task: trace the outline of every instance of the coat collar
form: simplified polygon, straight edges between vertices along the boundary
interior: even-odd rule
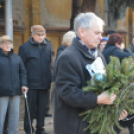
[[[2,49],[0,47],[0,55],[4,56],[9,57],[13,54],[13,49],[11,49],[11,50],[8,54],[4,53]]]
[[[90,51],[87,51],[79,41],[75,38],[74,39],[72,43],[72,45],[86,57],[91,59],[95,59],[95,57],[88,52]],[[97,50],[96,49],[96,51],[97,51]]]
[[[32,45],[36,46],[43,45],[47,44],[47,40],[45,38],[44,41],[41,43],[40,44],[34,41],[33,37],[30,37],[29,40]]]

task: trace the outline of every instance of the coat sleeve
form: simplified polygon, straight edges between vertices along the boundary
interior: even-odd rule
[[[123,52],[119,50],[115,50],[113,54],[113,56],[115,56],[119,58],[121,60],[125,58],[127,58],[131,56],[134,58],[132,54],[127,52]]]
[[[25,64],[26,61],[25,50],[22,45],[21,47],[20,45],[18,55],[20,56],[24,64]]]
[[[27,86],[27,77],[25,68],[24,63],[23,63],[21,58],[19,56],[19,62],[20,60],[19,65],[19,70],[20,84],[22,86]]]
[[[80,108],[87,109],[94,108],[92,107],[96,106],[97,100],[97,96],[92,92],[84,92],[82,89],[82,80],[80,76],[76,66],[74,62],[71,60],[73,59],[63,55],[61,56],[60,56],[56,64],[56,86],[57,96],[63,101],[69,105],[75,108]]]

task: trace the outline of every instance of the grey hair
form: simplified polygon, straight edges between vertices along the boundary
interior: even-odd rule
[[[80,29],[78,28],[83,28],[85,30],[89,30],[93,25],[93,24],[97,22],[99,24],[103,26],[105,24],[103,20],[93,13],[89,12],[85,13],[81,13],[78,15],[76,17],[74,21],[74,30],[76,34],[76,36],[79,36],[78,30]]]
[[[65,46],[70,46],[68,45],[73,42],[71,41],[76,37],[75,32],[71,31],[66,32],[63,36],[63,39],[62,44]]]

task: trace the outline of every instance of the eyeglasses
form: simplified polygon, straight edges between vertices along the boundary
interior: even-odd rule
[[[4,45],[8,45],[6,46],[10,45],[11,47],[12,43],[1,43]]]

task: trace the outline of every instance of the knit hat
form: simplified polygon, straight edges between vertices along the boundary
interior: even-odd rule
[[[31,32],[45,32],[45,28],[43,26],[39,25],[33,25],[31,28]]]
[[[0,37],[0,43],[2,43],[6,41],[10,41],[12,43],[13,42],[9,36],[5,35],[4,35]]]
[[[101,41],[108,41],[108,38],[106,37],[102,37]]]

